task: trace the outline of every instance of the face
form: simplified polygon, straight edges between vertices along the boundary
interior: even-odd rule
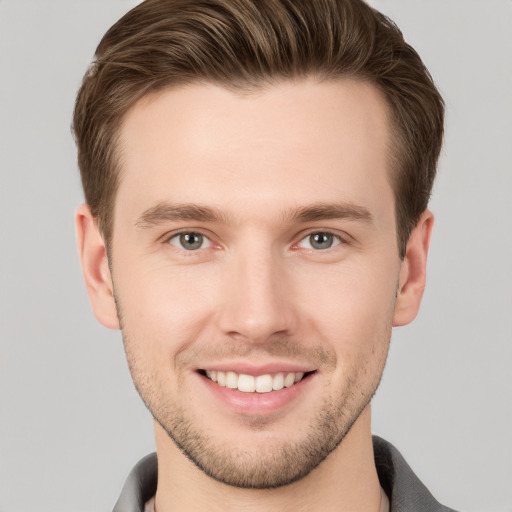
[[[112,280],[129,365],[136,387],[158,423],[191,460],[213,478],[235,486],[260,488],[284,485],[306,475],[336,448],[367,406],[378,385],[386,358],[404,263],[398,257],[393,194],[387,155],[389,129],[385,101],[372,85],[356,81],[317,82],[308,80],[294,83],[285,82],[243,96],[212,85],[188,85],[144,99],[129,112],[122,126],[120,149],[122,172],[116,203],[111,258]]]

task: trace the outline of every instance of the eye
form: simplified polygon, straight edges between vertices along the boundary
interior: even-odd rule
[[[174,246],[189,251],[193,251],[210,247],[211,243],[209,239],[200,233],[194,232],[184,232],[176,234],[169,239],[169,243]]]
[[[304,248],[308,249],[321,250],[326,250],[343,242],[340,237],[328,232],[314,232],[305,237],[299,242],[298,246]]]

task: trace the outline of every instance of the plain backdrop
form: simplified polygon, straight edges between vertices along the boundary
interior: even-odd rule
[[[95,48],[105,30],[136,2],[132,0],[0,0],[0,335],[0,512],[81,512],[111,510],[130,468],[139,458],[154,449],[151,419],[133,388],[124,357],[120,335],[97,324],[91,312],[76,255],[72,213],[82,199],[70,126],[74,97]],[[408,41],[419,51],[445,97],[447,106],[447,131],[432,206],[437,218],[429,261],[429,279],[421,313],[413,325],[395,330],[388,365],[374,403],[374,431],[394,443],[439,501],[467,512],[512,512],[512,108],[512,2],[508,0],[375,0],[373,4],[398,22]]]

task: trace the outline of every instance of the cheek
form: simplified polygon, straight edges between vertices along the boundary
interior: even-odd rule
[[[139,269],[134,263],[119,268],[114,277],[116,295],[123,319],[123,329],[132,338],[144,342],[144,349],[158,355],[170,347],[179,350],[182,345],[192,342],[203,328],[214,308],[213,299],[218,288],[214,272],[183,266],[179,268],[159,265],[148,265]]]
[[[332,269],[324,274],[321,279],[312,275],[307,279],[302,280],[299,289],[297,304],[301,311],[301,316],[309,321],[310,329],[315,330],[327,341],[335,345],[343,360],[353,360],[358,352],[372,350],[384,340],[388,341],[392,323],[396,290],[396,279],[395,272],[378,272],[378,268],[393,268],[392,266],[382,267],[382,265],[349,265]],[[312,287],[310,283],[317,283]]]
[[[294,334],[300,339],[318,341],[331,345],[343,361],[351,365],[361,352],[368,353],[388,335],[393,315],[396,285],[394,272],[376,270],[393,268],[392,263],[369,258],[354,260],[338,265],[316,265],[309,263],[292,265],[283,273],[275,291],[279,296],[281,306],[292,310],[297,320],[298,331]],[[221,265],[211,264],[174,266],[162,264],[138,265],[133,260],[122,263],[115,267],[114,278],[116,293],[123,317],[123,329],[130,338],[144,347],[144,357],[166,365],[171,355],[182,351],[199,339],[208,340],[218,338],[217,312],[233,303],[227,295],[233,287],[226,284],[231,274]]]

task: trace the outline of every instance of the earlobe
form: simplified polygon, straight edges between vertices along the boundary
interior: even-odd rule
[[[434,220],[434,217],[431,211],[425,210],[411,234],[407,243],[406,254],[400,272],[393,322],[394,327],[408,324],[415,318],[418,312],[425,287],[427,258]]]
[[[105,326],[112,329],[119,329],[119,322],[114,298],[112,281],[105,244],[95,219],[92,215],[89,206],[83,203],[77,209],[75,215],[75,224],[77,244],[83,275],[93,311],[98,321]]]

